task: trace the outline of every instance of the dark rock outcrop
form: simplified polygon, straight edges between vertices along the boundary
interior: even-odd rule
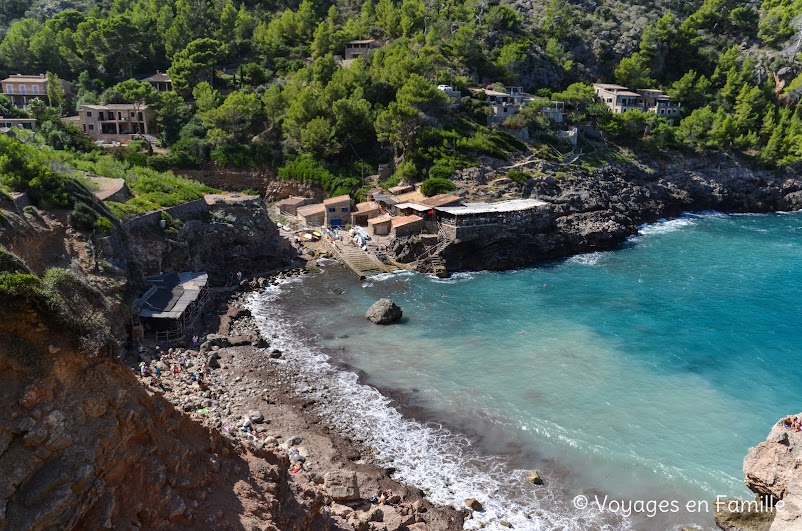
[[[615,248],[636,232],[639,225],[695,211],[748,212],[794,211],[802,208],[802,179],[789,171],[753,170],[741,161],[721,155],[715,157],[664,162],[661,167],[656,163],[650,168],[617,168],[612,166],[590,171],[573,168],[571,176],[532,178],[524,185],[523,195],[548,202],[540,222],[529,226],[495,226],[480,238],[454,241],[444,249],[441,255],[449,271],[466,270],[500,270],[528,266],[540,262],[581,253]],[[396,259],[402,262],[412,262],[424,252],[414,242],[398,239],[393,248]]]

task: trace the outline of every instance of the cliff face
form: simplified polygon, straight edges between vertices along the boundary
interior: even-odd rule
[[[722,156],[720,160],[682,162],[676,161],[656,168],[630,169],[605,168],[589,172],[577,171],[569,177],[530,179],[524,188],[523,195],[549,202],[547,222],[533,227],[495,227],[480,239],[469,241],[455,241],[442,252],[449,270],[505,269],[526,266],[544,260],[562,257],[581,252],[612,249],[636,232],[638,225],[690,211],[718,210],[724,212],[760,212],[797,210],[802,207],[802,181],[795,175],[753,170],[736,161]],[[403,245],[398,245],[398,252],[407,248]]]
[[[744,462],[745,483],[756,494],[776,500],[776,515],[770,527],[770,531],[789,531],[802,529],[802,432],[777,423],[772,429],[766,440],[755,447],[750,449]]]
[[[120,230],[99,242],[100,254],[121,268],[134,273],[138,272],[145,275],[155,275],[162,271],[207,271],[213,282],[224,282],[226,273],[241,271],[246,275],[284,266],[289,262],[289,245],[278,234],[278,229],[269,217],[264,203],[260,198],[246,201],[221,202],[191,213],[168,223],[166,228],[160,228],[158,218],[141,222],[134,221],[123,225]]]
[[[72,348],[68,333],[51,329],[34,310],[17,300],[19,310],[12,316],[0,316],[0,406],[5,413],[0,418],[0,477],[4,477],[0,506],[0,528],[12,529],[145,527],[149,529],[180,528],[226,528],[256,525],[264,529],[308,529],[328,519],[320,513],[325,499],[315,491],[290,482],[287,457],[266,450],[246,450],[181,415],[167,400],[147,392],[130,370],[110,359],[90,358]]]

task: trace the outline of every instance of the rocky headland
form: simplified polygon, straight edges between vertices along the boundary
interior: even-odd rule
[[[802,180],[797,173],[754,169],[741,161],[722,154],[708,159],[673,160],[651,166],[609,166],[591,171],[572,167],[570,174],[562,173],[555,168],[543,167],[539,177],[529,179],[518,191],[518,197],[530,197],[549,202],[537,221],[525,227],[496,226],[474,239],[452,241],[441,253],[449,271],[470,270],[501,270],[527,266],[540,262],[580,253],[613,249],[637,232],[638,225],[691,212],[714,210],[727,213],[760,213],[778,211],[795,211],[802,208]],[[392,249],[399,262],[412,262],[425,253],[425,247],[413,238],[399,239]],[[483,184],[498,173],[490,171],[470,173],[471,183],[459,183],[467,200],[477,199],[469,191],[488,186]],[[478,197],[482,200],[497,200],[502,197]]]

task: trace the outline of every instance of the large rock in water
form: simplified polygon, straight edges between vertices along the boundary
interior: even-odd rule
[[[372,305],[368,310],[366,314],[366,318],[376,324],[390,324],[396,322],[402,318],[402,311],[400,307],[396,305],[393,301],[387,298],[382,298]]]

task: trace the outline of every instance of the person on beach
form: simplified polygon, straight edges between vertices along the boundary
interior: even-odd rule
[[[173,370],[174,377],[178,377],[180,370],[179,366],[178,364],[174,364],[172,368]]]
[[[240,271],[238,271],[236,277],[237,275],[237,283],[241,282],[242,278],[242,272]]]

